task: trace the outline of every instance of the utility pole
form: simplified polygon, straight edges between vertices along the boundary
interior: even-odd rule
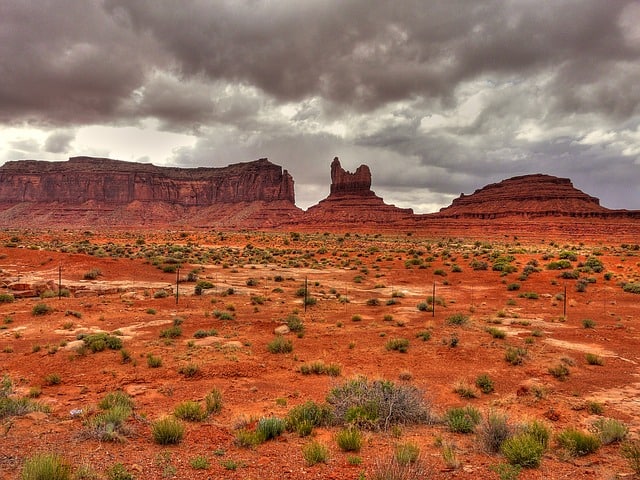
[[[176,270],[176,305],[178,304],[179,298],[179,285],[180,267],[178,266]]]
[[[433,283],[432,300],[432,317],[435,318],[435,314],[436,298],[436,283],[434,279]]]
[[[566,321],[567,311],[566,307],[567,305],[567,288],[565,283],[564,289],[563,308],[563,316]]]
[[[304,297],[304,312],[306,313],[307,308],[307,304],[308,286],[308,279],[305,275]]]
[[[61,283],[61,278],[62,266],[60,263],[59,267],[58,276],[58,299],[60,300],[62,296]]]

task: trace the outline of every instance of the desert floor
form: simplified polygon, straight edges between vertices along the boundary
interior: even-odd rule
[[[197,479],[380,478],[381,465],[390,462],[398,445],[414,445],[420,457],[402,478],[517,478],[495,472],[507,461],[501,453],[486,452],[480,423],[473,434],[453,433],[445,420],[449,408],[472,406],[485,418],[491,413],[505,414],[512,429],[538,419],[553,433],[539,467],[521,470],[518,479],[631,478],[634,474],[618,443],[604,444],[588,455],[573,456],[556,441],[567,427],[594,433],[597,420],[615,418],[629,427],[628,439],[636,439],[640,428],[640,333],[640,295],[628,291],[640,281],[640,251],[637,245],[592,241],[587,244],[544,241],[521,243],[514,237],[490,242],[471,239],[435,239],[412,235],[183,232],[149,233],[50,231],[1,232],[0,237],[0,279],[3,283],[0,310],[0,378],[4,378],[4,399],[26,399],[46,408],[41,411],[0,415],[0,479],[18,479],[26,460],[40,453],[57,453],[71,465],[76,478]],[[251,447],[239,446],[239,432],[251,432],[262,417],[286,419],[291,409],[308,401],[324,404],[330,391],[360,376],[393,382],[394,387],[417,387],[431,415],[428,422],[366,428],[360,423],[363,442],[360,451],[344,452],[335,440],[344,423],[315,427],[309,437],[290,431]],[[186,400],[201,404],[213,389],[222,393],[222,410],[199,421],[184,421],[185,435],[177,445],[158,445],[151,434],[154,422],[170,415]],[[93,428],[102,398],[119,390],[130,396],[134,406],[120,433],[105,442]],[[298,317],[305,330],[282,335],[293,346],[289,353],[270,353],[275,329]],[[122,349],[92,352],[81,338],[103,331],[122,340]],[[302,449],[314,440],[329,448],[327,462],[309,466]],[[484,394],[475,384],[481,374],[493,381],[494,391]],[[312,364],[333,367],[332,374],[303,374]],[[397,338],[409,341],[405,352],[390,349]],[[149,355],[162,363],[156,368],[149,367]],[[118,463],[132,476],[113,472]],[[435,313],[429,301],[435,289]]]

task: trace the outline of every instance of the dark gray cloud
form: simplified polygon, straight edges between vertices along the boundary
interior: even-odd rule
[[[10,138],[0,156],[5,159],[65,152],[76,144],[83,126],[138,127],[191,135],[194,141],[169,150],[163,158],[147,157],[155,163],[187,166],[220,165],[267,156],[294,174],[301,204],[316,203],[328,190],[330,160],[337,155],[351,171],[363,162],[372,166],[375,187],[389,202],[426,209],[509,176],[539,172],[571,177],[577,186],[601,198],[606,206],[640,208],[640,191],[634,184],[640,163],[640,8],[637,0],[568,0],[542,3],[537,0],[405,0],[397,3],[384,0],[316,0],[271,2],[264,0],[0,0],[0,125],[34,131],[32,138]]]

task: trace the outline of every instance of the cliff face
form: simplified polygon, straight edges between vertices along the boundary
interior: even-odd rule
[[[329,196],[307,210],[304,215],[304,223],[315,227],[330,228],[363,228],[368,226],[377,227],[383,226],[390,228],[412,224],[414,220],[413,210],[409,209],[403,209],[387,204],[371,190],[371,173],[369,167],[365,165],[359,166],[354,173],[347,172],[342,168],[337,156],[331,164],[331,178],[332,182]]]
[[[124,205],[135,201],[148,202],[163,202],[183,206],[208,206],[216,204],[262,201],[268,202],[279,201],[295,202],[293,179],[287,171],[265,159],[218,168],[172,168],[100,158],[74,157],[67,162],[25,161],[8,162],[0,168],[0,203],[13,204],[26,202],[43,203],[59,202],[63,204],[78,205],[90,201],[112,205]]]
[[[488,185],[475,191],[471,196],[463,194],[452,202],[451,206],[441,209],[436,216],[441,218],[446,217],[494,218],[508,216],[529,216],[534,217],[557,216],[584,217],[609,217],[617,213],[599,205],[599,200],[575,188],[569,179],[540,174],[535,174],[510,178],[497,183]]]

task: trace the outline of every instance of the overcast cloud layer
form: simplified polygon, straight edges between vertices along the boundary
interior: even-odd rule
[[[575,186],[597,197],[606,207],[640,209],[640,3],[635,0],[303,0],[181,0],[0,0],[0,162],[28,158],[60,160],[84,154],[178,166],[218,166],[265,157],[289,170],[295,178],[298,204],[304,208],[328,195],[330,161],[336,155],[351,172],[362,162],[372,167],[374,190],[388,202],[423,212],[435,211],[460,194],[512,176],[540,172],[571,178]]]

